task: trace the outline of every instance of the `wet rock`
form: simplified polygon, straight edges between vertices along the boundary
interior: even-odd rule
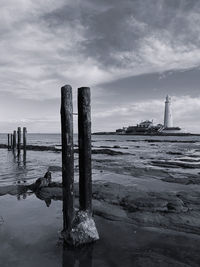
[[[181,158],[183,159],[178,159],[178,160],[183,162],[196,163],[200,162],[200,160],[199,159],[187,158]],[[195,165],[196,165],[197,164],[195,164]]]
[[[118,205],[109,204],[103,201],[99,201],[95,199],[93,199],[93,208],[94,214],[102,217],[108,220],[113,221],[120,221],[127,222],[131,223],[131,220],[128,218],[127,213],[123,208],[124,207],[116,206]]]
[[[186,184],[184,185],[195,184],[200,184],[200,177],[187,177],[181,178],[169,177],[165,177],[167,178],[163,178],[162,181],[171,183]]]
[[[92,154],[104,154],[112,156],[119,155],[126,155],[130,153],[124,153],[120,151],[116,151],[109,149],[95,149],[97,150],[92,150]]]
[[[113,145],[115,146],[100,146],[100,148],[106,148],[111,149],[109,148],[122,149],[128,149],[128,147],[122,147],[118,145]]]
[[[182,155],[184,154],[180,152],[176,152],[171,151],[167,152],[166,153],[166,154],[173,155]]]
[[[151,161],[152,165],[162,167],[179,168],[200,168],[200,164],[193,163],[189,163],[177,161],[171,161],[163,160],[158,161],[154,160],[155,161]]]
[[[58,166],[49,166],[48,171],[52,171],[57,172],[58,171],[62,171],[62,167]]]
[[[62,195],[63,191],[62,187],[54,186],[50,185],[50,187],[45,187],[41,188],[37,193],[36,191],[36,196],[41,199],[43,200],[46,199],[53,199],[62,200]]]
[[[26,149],[28,150],[39,151],[53,151],[57,152],[55,151],[60,151],[61,149],[61,148],[59,149],[54,146],[45,146],[31,145],[27,145]]]
[[[98,146],[101,148],[108,148],[108,149],[113,147],[109,146]]]
[[[7,146],[6,144],[0,144],[0,148],[4,149],[8,147]]]
[[[118,145],[114,145],[113,148],[122,149],[128,149],[128,147],[124,147],[123,145],[123,147]]]
[[[48,187],[51,182],[52,178],[51,177],[51,172],[49,171],[47,171],[44,176],[43,178],[38,178],[35,183],[27,186],[27,188],[33,191],[37,191],[41,189],[43,187]]]
[[[95,242],[95,241],[99,240],[99,236],[94,220],[90,214],[86,211],[78,211],[75,216],[71,232],[69,234],[64,232],[62,232],[64,239],[68,245],[75,247],[81,246],[86,244]]]
[[[187,140],[165,140],[157,139],[159,140],[151,139],[144,139],[146,140],[141,140],[143,141],[151,143],[195,143],[199,141]]]

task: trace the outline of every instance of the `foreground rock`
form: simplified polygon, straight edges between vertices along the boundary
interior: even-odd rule
[[[62,231],[62,235],[67,244],[71,246],[76,247],[95,242],[99,239],[99,236],[94,220],[91,215],[86,211],[77,211],[75,215],[74,222],[73,221],[72,231],[68,234]]]

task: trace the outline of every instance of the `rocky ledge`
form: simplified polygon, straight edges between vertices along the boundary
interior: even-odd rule
[[[125,186],[109,182],[99,182],[101,181],[93,183],[93,209],[94,213],[110,220],[123,220],[139,226],[165,228],[173,230],[197,234],[200,234],[200,190],[192,191],[150,192],[139,190],[134,186]],[[51,184],[47,187],[41,188],[37,194],[39,198],[44,200],[49,199],[62,199],[62,185],[54,183],[53,187]],[[78,197],[78,184],[75,184],[75,196]]]
[[[196,234],[200,234],[200,196],[199,179],[194,184],[193,178],[191,186],[191,181],[180,179],[171,178],[163,182],[163,187],[167,184],[172,185],[169,190],[144,190],[141,188],[134,185],[124,185],[111,182],[97,181],[93,183],[93,212],[98,215],[110,220],[119,221],[125,221],[140,226],[148,227],[165,228],[178,231]],[[52,200],[62,200],[62,184],[60,183],[52,182],[48,171],[44,178],[39,178],[33,185],[15,185],[0,187],[0,196],[8,194],[13,195],[35,194],[39,198],[45,201],[48,207],[50,205]],[[75,198],[76,206],[78,206],[78,200],[79,192],[77,182],[74,186],[75,194]],[[179,182],[180,187],[173,187],[173,184]]]

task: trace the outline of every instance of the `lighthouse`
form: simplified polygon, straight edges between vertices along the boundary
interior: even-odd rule
[[[171,102],[171,98],[168,94],[166,97],[165,106],[164,121],[164,128],[172,128],[173,126],[172,113]]]

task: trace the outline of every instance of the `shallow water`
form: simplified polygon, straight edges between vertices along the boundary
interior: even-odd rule
[[[156,231],[151,229],[137,228],[131,224],[127,223],[109,221],[96,216],[95,219],[100,236],[100,240],[95,244],[72,251],[67,249],[59,238],[62,227],[62,222],[61,201],[52,201],[51,205],[47,208],[44,202],[38,199],[33,195],[29,195],[25,200],[16,201],[15,196],[6,196],[0,199],[1,206],[0,245],[0,261],[2,267],[12,267],[16,266],[24,267],[47,266],[51,267],[60,266],[72,267],[79,266],[87,267],[91,266],[95,267],[110,266],[123,267],[140,266],[150,266],[154,267],[161,266],[197,266],[200,261],[199,251],[200,239],[198,236],[164,231]]]

